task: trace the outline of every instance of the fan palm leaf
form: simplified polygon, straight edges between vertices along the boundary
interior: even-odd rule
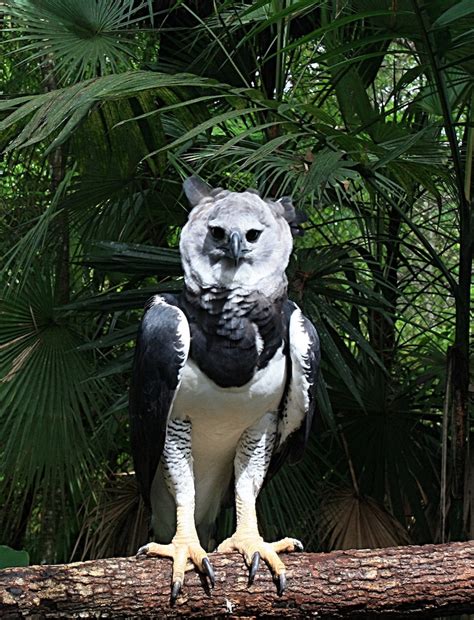
[[[410,539],[408,534],[397,520],[379,504],[371,498],[358,495],[351,489],[337,488],[330,488],[319,500],[321,504],[317,529],[323,548],[330,550],[335,549],[380,548],[409,544]]]
[[[90,496],[82,508],[81,519],[82,525],[72,555],[81,559],[90,557],[97,558],[116,556],[121,554],[132,555],[148,540],[149,522],[148,512],[139,494],[134,474],[121,474],[115,476],[104,486],[99,488],[98,493]]]
[[[81,353],[77,348],[85,339],[74,324],[59,319],[55,310],[54,286],[49,276],[37,270],[30,275],[29,285],[18,293],[12,293],[0,302],[1,323],[0,332],[0,399],[1,403],[0,446],[0,468],[5,474],[1,479],[2,493],[7,504],[17,507],[3,514],[3,532],[14,530],[21,515],[22,505],[29,494],[30,510],[41,510],[40,533],[36,542],[31,541],[31,548],[36,555],[44,540],[51,536],[50,525],[64,511],[69,517],[57,546],[59,557],[65,553],[74,529],[76,505],[89,491],[95,468],[102,457],[101,446],[92,440],[97,415],[110,398],[111,388],[96,379],[90,379],[94,361],[90,353]],[[17,488],[25,488],[25,492],[18,498],[7,490]]]
[[[16,52],[24,55],[23,64],[43,64],[45,72],[53,71],[66,83],[115,72],[127,66],[129,58],[133,56],[133,47],[138,42],[133,40],[134,26],[150,17],[146,12],[149,2],[134,3],[129,0],[106,0],[99,2],[95,0],[84,0],[80,2],[69,0],[41,0],[35,3],[28,0],[9,0],[2,6],[2,12],[12,20],[13,24],[9,30],[17,36],[9,40],[18,44]]]

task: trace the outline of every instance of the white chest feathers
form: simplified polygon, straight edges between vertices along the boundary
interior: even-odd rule
[[[227,427],[230,423],[235,431],[240,432],[252,424],[267,412],[276,412],[281,401],[286,381],[286,361],[282,345],[265,367],[257,371],[250,381],[242,386],[236,387],[220,387],[206,376],[199,368],[193,360],[188,359],[183,369],[181,383],[174,402],[171,414],[172,418],[189,418],[194,426],[205,420],[206,425],[213,424],[214,428],[223,424]]]

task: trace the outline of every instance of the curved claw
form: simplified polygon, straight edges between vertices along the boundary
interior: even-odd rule
[[[208,577],[212,588],[214,588],[215,584],[215,576],[213,568],[208,558],[206,556],[202,561],[202,567],[203,571]]]
[[[276,580],[277,588],[277,592],[278,596],[282,596],[286,588],[286,574],[283,572],[277,576]]]
[[[145,546],[140,547],[137,552],[135,557],[137,557],[146,556],[148,552],[148,545],[143,545]]]
[[[248,585],[252,585],[254,581],[255,577],[256,574],[259,567],[260,559],[260,554],[257,550],[253,555],[252,558],[249,573]]]
[[[174,604],[178,596],[181,591],[182,586],[182,582],[179,580],[175,580],[177,581],[173,582],[171,594],[171,602]]]
[[[299,540],[295,539],[294,539],[293,543],[296,551],[304,551],[304,545]]]

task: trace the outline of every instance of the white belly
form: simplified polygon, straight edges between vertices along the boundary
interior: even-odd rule
[[[188,360],[183,370],[182,381],[174,402],[170,418],[190,419],[192,423],[192,448],[194,472],[196,488],[196,519],[198,523],[204,519],[211,521],[215,518],[223,496],[228,488],[233,472],[233,463],[238,443],[243,432],[268,412],[277,412],[284,390],[286,378],[286,360],[281,346],[267,366],[257,372],[250,382],[240,387],[222,388],[209,379],[192,360]]]

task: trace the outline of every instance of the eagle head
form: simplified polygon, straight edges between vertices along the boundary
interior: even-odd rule
[[[180,248],[187,286],[196,291],[205,288],[240,288],[259,291],[270,298],[277,296],[286,290],[287,282],[285,272],[292,249],[292,229],[296,230],[297,216],[290,199],[286,197],[275,201],[262,199],[254,189],[241,192],[226,191],[221,188],[213,189],[193,175],[184,181],[184,190],[192,208],[188,220],[181,233]]]

